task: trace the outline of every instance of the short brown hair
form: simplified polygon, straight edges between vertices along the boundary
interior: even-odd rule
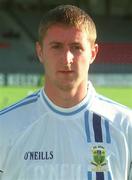
[[[71,5],[60,5],[53,9],[52,9],[45,14],[40,22],[39,29],[39,41],[41,44],[43,39],[45,35],[45,34],[50,26],[57,24],[62,24],[68,26],[73,26],[79,28],[84,28],[88,34],[88,37],[92,44],[93,43],[94,43],[96,39],[96,35],[97,36],[95,24],[92,19],[86,12],[79,8],[75,6]]]

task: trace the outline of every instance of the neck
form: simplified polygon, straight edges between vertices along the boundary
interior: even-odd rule
[[[45,88],[44,89],[46,94],[51,101],[58,106],[65,108],[69,108],[74,106],[81,102],[85,97],[87,93],[87,83],[85,86],[81,84],[81,85],[75,88],[73,88],[69,90],[64,90],[57,88],[52,88],[50,85],[50,89],[47,84],[45,84]]]

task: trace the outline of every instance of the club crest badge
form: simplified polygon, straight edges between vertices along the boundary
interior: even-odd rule
[[[92,171],[99,172],[109,171],[108,170],[108,163],[106,157],[106,149],[102,146],[93,146],[92,150],[92,154],[93,158],[91,162],[92,167]]]

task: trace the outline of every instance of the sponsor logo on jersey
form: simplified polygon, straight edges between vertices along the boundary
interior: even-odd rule
[[[93,146],[92,151],[93,160],[91,162],[92,167],[92,171],[99,172],[109,171],[108,170],[108,163],[106,157],[106,149],[101,145],[97,146]]]
[[[29,151],[25,153],[24,156],[24,160],[49,160],[53,159],[53,151],[44,151],[46,152],[40,151]]]

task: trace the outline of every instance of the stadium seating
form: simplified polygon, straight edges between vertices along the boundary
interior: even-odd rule
[[[0,11],[0,16],[1,19],[0,24],[0,64],[0,72],[6,73],[11,72],[15,73],[17,72],[30,73],[30,72],[34,73],[38,72],[42,73],[43,71],[40,65],[37,60],[35,53],[34,45],[37,38],[37,30],[39,22],[41,17],[44,12],[27,10],[22,11],[15,9],[9,12],[5,10]],[[97,26],[97,31],[98,37],[97,41],[99,44],[99,53],[94,64],[91,66],[90,71],[92,73],[132,73],[132,62],[131,58],[132,46],[132,28],[130,25],[130,20],[126,20],[121,17],[105,17],[95,17],[95,21]]]
[[[41,70],[40,66],[35,55],[34,43],[33,39],[29,36],[25,30],[16,20],[12,14],[3,10],[4,11],[0,11],[0,18],[1,16],[0,26],[0,72],[3,73],[14,72],[12,73],[20,72],[26,72],[30,73],[31,72],[35,72],[39,70],[37,69]]]

